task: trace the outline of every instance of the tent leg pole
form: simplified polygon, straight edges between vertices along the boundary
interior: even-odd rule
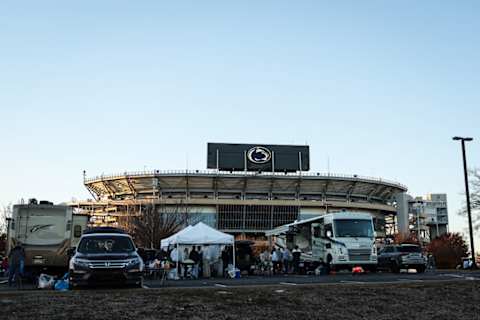
[[[235,241],[233,244],[233,264],[234,270],[236,269],[236,265],[235,252]]]

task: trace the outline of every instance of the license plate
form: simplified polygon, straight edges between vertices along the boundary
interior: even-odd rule
[[[44,260],[42,259],[34,259],[33,262],[33,264],[44,264]]]

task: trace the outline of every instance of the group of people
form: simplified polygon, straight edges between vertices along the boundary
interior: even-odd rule
[[[218,245],[205,245],[203,246],[181,247],[177,248],[176,246],[161,249],[158,253],[153,261],[149,265],[151,269],[160,268],[167,269],[176,274],[175,278],[209,278],[213,276],[227,276],[228,266],[232,264],[232,248],[224,245],[223,249]]]
[[[155,259],[150,264],[151,269],[158,268],[173,270],[176,279],[185,278],[191,278],[196,279],[200,278],[223,277],[228,277],[228,268],[233,265],[232,247],[228,246],[210,245],[204,245],[206,246],[178,247],[161,248]],[[260,271],[276,274],[281,274],[300,273],[300,263],[301,251],[297,245],[293,249],[285,248],[273,248],[271,251],[266,249],[259,255],[260,267]]]
[[[271,252],[266,248],[260,255],[260,267],[262,271],[267,272],[271,271],[275,274],[286,273],[284,274],[295,273],[299,273],[299,268],[301,253],[301,251],[297,245],[291,251],[288,247],[284,248],[273,248]]]

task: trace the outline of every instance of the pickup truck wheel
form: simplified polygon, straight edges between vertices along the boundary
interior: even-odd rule
[[[377,266],[369,266],[367,270],[371,273],[376,273],[377,271]]]
[[[425,267],[423,266],[419,267],[416,268],[417,273],[424,273],[425,271]]]
[[[390,268],[392,273],[399,273],[400,271],[400,266],[396,263],[398,262],[393,262],[391,268]]]

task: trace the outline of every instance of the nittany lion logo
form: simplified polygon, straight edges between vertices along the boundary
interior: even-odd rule
[[[265,163],[271,160],[271,151],[265,147],[261,147],[257,146],[258,147],[254,147],[249,150],[248,149],[247,156],[248,160],[254,163],[261,164]]]

